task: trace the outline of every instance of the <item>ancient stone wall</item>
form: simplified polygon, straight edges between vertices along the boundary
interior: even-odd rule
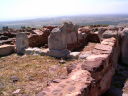
[[[61,79],[56,82],[51,83],[49,86],[42,91],[37,94],[37,96],[99,96],[107,90],[110,86],[113,74],[115,73],[116,65],[117,67],[118,55],[119,55],[118,51],[119,49],[117,40],[113,38],[109,38],[111,39],[105,39],[100,43],[102,44],[96,44],[95,48],[91,51],[91,55],[90,55],[85,59],[78,63],[74,64],[74,65],[69,67],[67,70],[69,73],[67,78],[65,79]]]
[[[13,45],[15,40],[16,34],[12,32],[13,33],[9,32],[4,32],[2,33],[1,31],[0,36],[0,45],[8,44],[12,44]]]
[[[43,45],[48,43],[48,36],[49,36],[52,29],[56,27],[49,26],[47,27],[45,27],[40,30],[33,30],[33,33],[35,33],[28,36],[29,44],[30,47],[39,47],[43,46]]]
[[[69,50],[71,50],[72,51],[78,49],[83,46],[85,46],[88,42],[92,42],[99,43],[95,45],[95,46],[89,53],[85,52],[80,52],[86,57],[82,60],[77,60],[80,61],[67,67],[68,74],[67,78],[59,79],[54,82],[53,82],[46,88],[42,91],[37,94],[37,96],[99,96],[105,92],[106,91],[107,91],[110,86],[112,80],[112,76],[114,75],[116,67],[118,63],[118,58],[120,54],[120,50],[121,51],[122,61],[127,64],[128,53],[127,48],[127,40],[128,40],[127,36],[128,28],[127,30],[123,30],[125,34],[122,34],[122,38],[118,37],[118,33],[119,29],[115,28],[106,28],[108,27],[101,28],[97,28],[96,30],[96,27],[91,29],[87,27],[80,28],[77,32],[77,27],[73,24],[71,23],[67,24],[67,23],[62,26],[57,28],[50,26],[42,28],[44,29],[38,30],[32,30],[32,34],[27,37],[27,35],[25,35],[24,39],[22,35],[22,40],[17,41],[16,44],[18,50],[16,51],[22,52],[28,47],[38,47],[42,46],[47,43],[48,43],[48,36],[50,37],[49,42],[50,42],[49,46],[50,54],[49,56],[54,56],[54,57],[58,56],[63,57],[66,53],[66,57],[70,52]],[[121,49],[118,41],[119,40],[122,39],[121,44]],[[1,35],[2,40],[7,38],[6,36],[2,37]],[[100,39],[99,33],[101,32],[101,35],[100,33],[102,39]],[[3,53],[3,46],[2,48],[0,53]],[[9,48],[9,53],[6,54],[8,54],[11,52]],[[109,38],[111,37],[116,37],[114,38]],[[27,41],[29,43],[24,43]],[[109,39],[104,39],[104,38],[108,38]],[[20,39],[19,37],[16,39]],[[8,46],[5,47],[8,48]]]

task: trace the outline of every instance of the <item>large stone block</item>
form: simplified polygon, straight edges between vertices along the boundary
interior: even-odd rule
[[[56,49],[61,50],[62,50],[67,48],[67,44],[66,39],[67,35],[66,32],[62,32],[59,28],[54,28],[56,29],[53,29],[49,37],[48,38],[48,45],[49,49],[51,49],[58,50]]]
[[[48,44],[49,50],[48,55],[56,57],[66,57],[69,53],[69,50],[72,50],[75,48],[77,48],[78,38],[78,31],[77,33],[78,27],[70,22],[65,22],[63,25],[57,28],[54,28],[48,38]],[[68,50],[66,49],[70,49]],[[70,46],[71,45],[73,46]]]
[[[25,49],[28,48],[29,44],[28,42],[28,38],[26,34],[24,33],[18,33],[16,36],[16,50],[18,54],[24,54]]]
[[[10,54],[14,52],[15,52],[15,46],[13,45],[3,45],[1,46],[0,47],[0,56],[5,56]]]
[[[76,46],[78,42],[78,26],[73,24],[70,22],[65,22],[63,25],[57,28],[54,28],[51,33],[48,39],[48,43],[49,49],[56,49],[60,50],[67,49],[72,50],[78,47]]]

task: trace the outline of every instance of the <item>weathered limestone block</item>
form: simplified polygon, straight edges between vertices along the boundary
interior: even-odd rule
[[[67,35],[66,32],[62,32],[59,28],[54,28],[51,33],[49,37],[48,38],[48,46],[51,51],[52,49],[55,50],[62,50],[67,48],[67,44],[66,39]]]
[[[1,45],[0,48],[0,56],[5,56],[11,54],[11,53],[15,52],[15,46],[13,45]]]
[[[78,33],[77,32],[78,28],[75,24],[74,26],[71,22],[65,22],[63,25],[57,28],[54,28],[48,38],[48,44],[49,50],[48,54],[51,56],[58,57],[64,57],[70,53],[69,51],[70,50],[72,50],[76,48],[77,48],[78,37]],[[67,50],[68,48],[69,50]]]
[[[121,44],[121,59],[122,63],[127,64],[128,64],[128,28],[125,28],[122,33],[121,36],[122,41]]]
[[[71,22],[65,22],[61,27],[55,28],[53,29],[49,37],[48,42],[49,49],[67,49],[72,50],[76,48],[77,46],[78,38],[78,34],[77,29],[78,31],[78,26],[77,25],[73,25]]]
[[[16,36],[16,50],[18,54],[24,54],[26,47],[27,49],[29,45],[28,41],[28,38],[26,34],[24,33],[18,33]]]

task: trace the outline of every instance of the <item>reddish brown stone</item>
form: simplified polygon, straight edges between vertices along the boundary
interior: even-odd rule
[[[46,45],[48,41],[48,37],[50,34],[50,30],[45,28],[46,29],[41,30],[43,31],[39,30],[34,30],[34,33],[36,34],[32,34],[28,37],[29,41],[29,46],[32,47],[40,47],[44,45],[45,43]]]

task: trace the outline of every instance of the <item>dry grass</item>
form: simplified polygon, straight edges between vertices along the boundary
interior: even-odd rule
[[[21,94],[27,94],[31,96],[35,96],[35,94],[41,90],[45,87],[46,87],[48,82],[56,78],[58,78],[65,77],[67,74],[66,68],[65,66],[69,65],[67,64],[73,62],[71,61],[66,61],[66,63],[64,64],[60,64],[59,62],[60,60],[51,57],[45,56],[17,56],[16,54],[12,54],[12,55],[0,58],[0,96],[17,96],[21,96]],[[12,82],[12,81],[10,78],[13,76],[15,76],[19,78],[20,79],[16,82]],[[18,89],[21,89],[19,93],[15,95],[13,93],[13,92]]]
[[[0,96],[22,96],[22,94],[27,94],[30,96],[36,96],[34,95],[43,89],[43,88],[47,86],[47,85],[51,80],[59,78],[63,78],[63,77],[67,76],[66,66],[67,66],[72,63],[77,63],[82,61],[80,60],[67,60],[66,63],[62,64],[59,63],[60,60],[52,57],[44,56],[35,56],[29,55],[25,56],[19,56],[15,54],[12,54],[12,55],[0,58]],[[81,51],[89,51],[93,49],[96,44],[97,43],[89,43],[87,47],[86,45]],[[12,76],[16,76],[19,80],[17,82],[13,82],[11,78]],[[17,94],[13,94],[14,91],[18,89],[20,89],[20,92]]]

